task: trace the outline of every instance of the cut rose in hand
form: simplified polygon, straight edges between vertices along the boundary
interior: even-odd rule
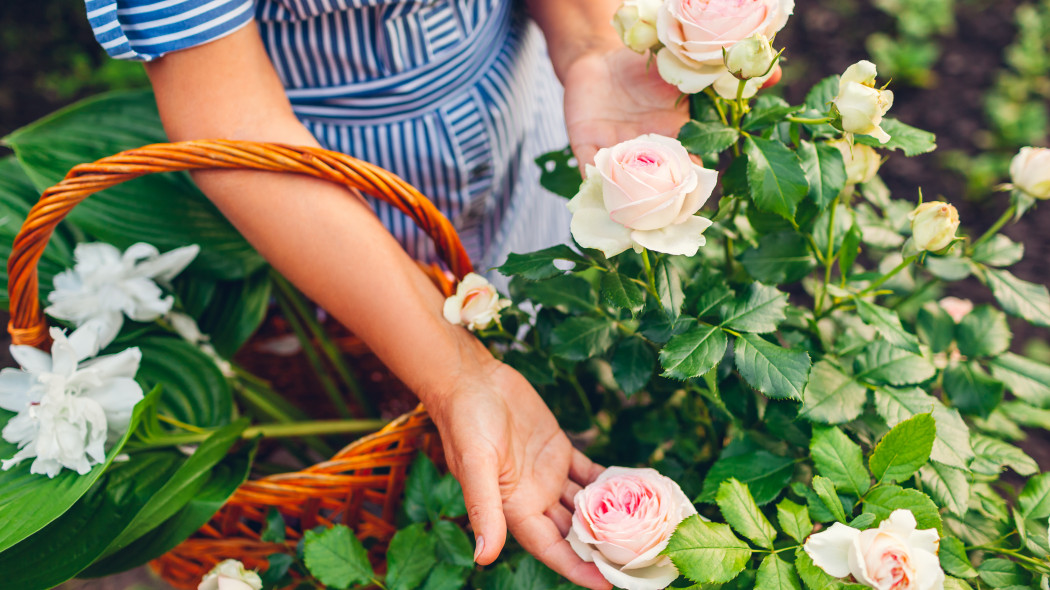
[[[500,298],[494,286],[483,277],[475,273],[469,273],[458,285],[456,294],[446,299],[443,310],[443,314],[446,320],[454,324],[462,325],[473,331],[487,328],[493,323],[499,321],[499,312],[510,304],[510,301]]]
[[[580,246],[599,249],[607,256],[614,256],[629,248],[645,248],[663,253],[693,256],[706,241],[702,234],[711,224],[710,220],[694,215],[711,195],[717,180],[717,172],[694,163],[681,143],[674,139],[657,135],[646,135],[597,152],[594,166],[587,166],[587,177],[576,196],[567,204],[572,213],[571,232]]]
[[[627,590],[656,590],[664,588],[678,578],[678,571],[668,557],[660,555],[680,522],[698,512],[675,482],[652,469],[610,467],[592,483],[577,493],[574,499],[575,510],[567,539],[577,554],[585,561],[594,563],[609,582]]]

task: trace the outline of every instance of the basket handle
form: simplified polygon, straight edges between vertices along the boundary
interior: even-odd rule
[[[144,146],[74,167],[61,182],[47,189],[31,210],[14,241],[8,264],[10,308],[11,317],[8,328],[13,343],[36,346],[46,345],[49,340],[46,320],[39,299],[37,264],[57,224],[79,203],[95,192],[146,174],[171,171],[210,169],[251,169],[267,171],[299,173],[331,181],[367,193],[396,207],[411,218],[434,241],[438,254],[458,279],[472,271],[472,265],[451,223],[427,198],[401,178],[376,166],[337,152],[316,148],[244,141],[202,140]]]

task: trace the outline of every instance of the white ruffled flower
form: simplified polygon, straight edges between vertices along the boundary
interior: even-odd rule
[[[456,294],[447,298],[443,307],[443,314],[446,320],[453,324],[466,326],[469,330],[483,329],[499,321],[500,311],[510,305],[510,300],[501,299],[494,286],[482,276],[475,273],[468,273],[457,287]]]
[[[262,590],[262,580],[255,571],[247,570],[239,560],[228,559],[219,563],[203,577],[201,582],[198,586],[198,590]]]
[[[90,327],[77,330],[68,336],[58,328],[51,328],[53,343],[50,355],[31,346],[11,345],[11,354],[23,369],[4,368],[0,373],[0,408],[16,412],[2,431],[2,438],[20,448],[15,455],[2,461],[2,469],[7,470],[27,459],[35,458],[30,469],[31,473],[54,477],[64,467],[85,475],[94,464],[104,462],[106,439],[121,437],[127,430],[135,404],[143,398],[142,388],[133,380],[142,355],[137,347],[114,354],[87,360],[99,351],[98,334]]]
[[[871,135],[882,143],[889,142],[890,136],[880,126],[883,117],[891,107],[893,102],[893,92],[875,88],[876,66],[870,61],[862,60],[850,66],[840,77],[838,94],[832,102],[842,119],[842,128],[847,133]]]
[[[134,321],[147,322],[156,320],[169,312],[173,304],[173,297],[164,295],[156,281],[169,282],[184,269],[198,255],[199,247],[195,245],[178,248],[162,254],[153,246],[145,243],[134,244],[122,253],[115,247],[106,243],[78,243],[74,253],[76,262],[74,268],[61,273],[54,278],[55,290],[47,296],[50,304],[44,311],[52,317],[71,322],[78,327],[90,324],[98,331],[100,348],[108,345],[120,331],[125,315]]]

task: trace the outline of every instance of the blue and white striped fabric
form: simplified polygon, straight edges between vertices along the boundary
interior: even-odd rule
[[[425,193],[454,224],[481,270],[501,263],[507,253],[530,251],[568,239],[568,214],[563,200],[540,189],[534,157],[567,144],[561,112],[561,89],[555,79],[539,32],[521,13],[520,3],[509,0],[85,0],[88,17],[99,42],[114,58],[147,60],[227,36],[255,18],[264,44],[299,118],[326,148],[341,151],[383,167],[399,175]],[[405,215],[382,203],[372,202],[381,220],[416,259],[433,260],[434,251],[426,238]]]

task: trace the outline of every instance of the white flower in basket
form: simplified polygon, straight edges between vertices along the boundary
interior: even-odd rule
[[[115,247],[106,243],[78,243],[74,253],[76,261],[74,268],[61,273],[54,278],[55,290],[47,296],[50,304],[44,311],[52,317],[71,322],[79,327],[90,324],[98,330],[100,348],[108,345],[120,331],[125,315],[135,321],[146,322],[155,320],[170,312],[174,297],[165,295],[156,282],[169,282],[195,258],[200,248],[196,245],[180,247],[160,255],[156,247],[145,243],[134,244],[122,253]]]
[[[29,346],[11,345],[11,353],[22,369],[5,368],[0,373],[0,408],[18,413],[3,428],[2,437],[20,448],[15,455],[2,461],[2,468],[7,471],[24,460],[34,458],[30,472],[54,477],[64,467],[85,475],[93,465],[105,461],[105,444],[109,438],[121,436],[127,430],[135,403],[143,398],[142,387],[133,379],[142,356],[138,348],[130,348],[119,353],[86,360],[100,350],[98,335],[90,326],[67,335],[58,328],[51,328],[53,344],[50,354]]]

